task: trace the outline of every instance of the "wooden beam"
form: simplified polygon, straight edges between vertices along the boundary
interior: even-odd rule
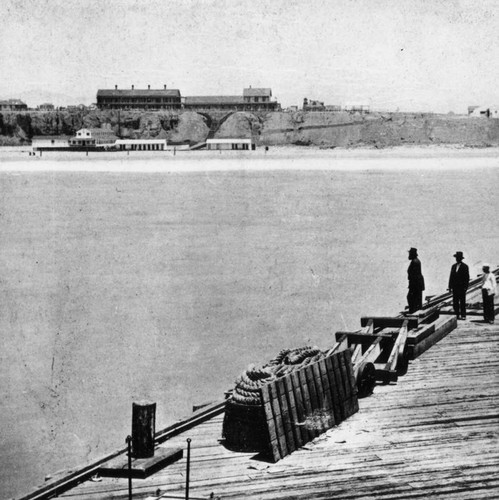
[[[347,337],[347,341],[349,346],[356,344],[369,345],[377,338],[381,338],[392,339],[394,334],[384,333],[375,334],[373,333],[364,333],[360,331],[356,332],[348,332],[340,331],[335,333],[337,341],[341,339],[345,336]]]
[[[362,352],[362,345],[360,344],[356,344],[358,345],[353,346],[352,361],[352,363],[355,363],[358,357],[359,358],[361,356]]]
[[[374,363],[376,380],[385,383],[396,382],[398,379],[398,373],[393,370],[387,370],[385,364]]]
[[[336,344],[326,353],[326,357],[328,357],[335,353],[341,352],[342,351],[348,349],[348,339],[346,335],[343,334],[334,338],[336,338]]]
[[[457,319],[455,316],[439,318],[435,324],[433,333],[420,342],[410,348],[409,355],[410,359],[415,359],[457,327]]]
[[[361,317],[361,326],[364,327],[368,324],[369,320],[372,319],[374,324],[374,328],[401,328],[406,318],[402,317],[391,317],[385,316],[375,317],[369,316],[367,317]],[[416,328],[418,325],[418,318],[413,316],[414,317],[408,317],[408,329]]]
[[[374,321],[371,319],[369,319],[366,325],[363,329],[362,333],[368,334],[372,334],[374,331]]]
[[[398,358],[400,354],[400,347],[402,344],[402,352],[406,342],[407,336],[407,330],[408,320],[406,319],[401,327],[396,339],[389,357],[386,364],[386,368],[390,371],[396,370]]]
[[[440,312],[440,306],[434,306],[429,308],[420,310],[412,314],[406,314],[405,317],[409,319],[416,319],[420,325],[421,322],[430,323],[438,319]]]
[[[358,361],[353,365],[355,378],[358,380],[359,371],[362,366],[369,362],[374,363],[379,356],[381,352],[381,346],[380,346],[382,338],[379,337],[373,341],[373,342]]]

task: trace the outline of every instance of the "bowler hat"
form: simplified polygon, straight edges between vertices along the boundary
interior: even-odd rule
[[[455,255],[454,253],[454,257],[455,257],[459,258],[464,259],[464,256],[462,251],[456,251]]]
[[[410,248],[408,252],[411,254],[416,254],[417,256],[417,249],[415,248]]]

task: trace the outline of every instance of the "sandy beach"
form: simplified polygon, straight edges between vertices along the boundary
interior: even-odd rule
[[[499,148],[470,148],[459,146],[441,146],[409,146],[378,149],[355,148],[349,149],[334,148],[324,149],[286,146],[272,147],[267,151],[262,147],[250,152],[222,151],[224,152],[203,150],[193,151],[135,152],[104,152],[100,153],[92,152],[53,152],[47,151],[30,156],[31,146],[0,148],[0,171],[82,171],[105,172],[168,172],[183,171],[188,172],[211,171],[253,170],[357,170],[448,169],[499,166]]]
[[[499,149],[427,148],[375,150],[314,150],[298,148],[271,148],[269,152],[235,153],[184,152],[130,156],[115,153],[98,155],[48,153],[36,158],[18,150],[0,151],[0,232],[1,236],[0,327],[3,348],[0,357],[0,396],[3,407],[0,440],[2,450],[0,490],[2,499],[28,492],[52,472],[84,463],[122,445],[130,427],[132,400],[151,399],[157,402],[157,429],[191,412],[192,405],[220,399],[248,363],[263,363],[284,348],[307,345],[330,346],[335,330],[358,328],[361,314],[393,314],[405,307],[407,251],[411,246],[419,248],[428,296],[445,290],[454,251],[462,250],[474,276],[484,261],[499,264],[499,238],[495,216],[498,212]]]

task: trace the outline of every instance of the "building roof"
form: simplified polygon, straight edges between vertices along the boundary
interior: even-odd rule
[[[164,139],[120,139],[115,141],[116,145],[132,145],[137,144],[135,145],[150,144],[166,144],[168,140]]]
[[[26,105],[26,103],[25,103],[19,99],[10,99],[6,100],[0,100],[0,104],[5,105]]]
[[[251,138],[217,138],[215,139],[207,139],[206,142],[208,144],[221,144],[240,143],[245,143],[249,144],[253,143]]]
[[[97,97],[145,97],[143,96],[152,97],[180,97],[180,90],[176,89],[99,89],[97,93]]]
[[[186,96],[185,99],[185,105],[208,105],[231,104],[244,104],[244,99],[240,96]]]
[[[36,135],[32,137],[32,141],[52,141],[50,140],[59,141],[65,141],[69,140],[70,136],[64,135]]]
[[[79,130],[88,130],[92,135],[95,134],[102,134],[115,135],[113,130],[109,128],[84,128]]]
[[[243,91],[243,96],[246,97],[254,97],[267,96],[271,97],[272,96],[272,92],[270,88],[256,88],[248,87],[250,88],[245,88]]]

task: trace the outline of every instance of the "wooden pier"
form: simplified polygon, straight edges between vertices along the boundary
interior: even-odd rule
[[[154,443],[158,456],[177,449],[175,457],[168,466],[143,475],[133,483],[133,498],[169,499],[307,499],[316,498],[361,500],[372,499],[499,499],[499,326],[486,323],[477,315],[470,314],[467,321],[457,321],[449,312],[449,294],[443,294],[428,302],[422,310],[410,315],[403,313],[396,317],[363,317],[359,331],[331,334],[334,345],[324,356],[316,354],[318,361],[290,372],[295,379],[283,377],[261,387],[261,397],[272,453],[232,451],[223,445],[225,401],[202,408],[186,419],[156,433]],[[126,459],[126,449],[120,449],[97,461],[53,479],[20,500],[46,500],[53,498],[104,500],[129,498],[128,479],[119,474],[114,477],[104,477],[109,464]],[[322,416],[318,429],[301,428],[300,409],[302,405],[305,417],[315,416],[312,410],[330,409],[327,423]],[[369,382],[378,385],[357,403],[355,380],[362,381],[362,371],[371,364]],[[475,301],[479,285],[476,279],[468,295],[468,308],[479,310],[481,304]],[[331,385],[352,390],[341,404]],[[292,401],[307,396],[306,385],[312,392],[308,404],[293,406]],[[320,392],[316,406],[312,405],[314,388]],[[330,370],[327,363],[332,360],[339,363],[337,370]],[[351,397],[354,404],[351,408],[345,402]],[[328,408],[328,390],[333,390]],[[187,496],[186,475],[190,478]]]
[[[458,328],[415,360],[410,362],[408,373],[398,379],[396,385],[379,385],[369,398],[362,399],[357,413],[277,463],[262,462],[252,453],[233,453],[220,444],[223,416],[218,415],[170,439],[164,445],[186,447],[186,439],[191,437],[190,498],[255,499],[308,499],[312,498],[365,499],[480,499],[499,498],[499,384],[499,327],[472,320],[458,323]],[[144,480],[134,481],[133,498],[185,498],[186,453],[184,458]],[[126,479],[104,478],[99,482],[87,481],[60,495],[61,498],[94,500],[124,498],[128,496]]]

